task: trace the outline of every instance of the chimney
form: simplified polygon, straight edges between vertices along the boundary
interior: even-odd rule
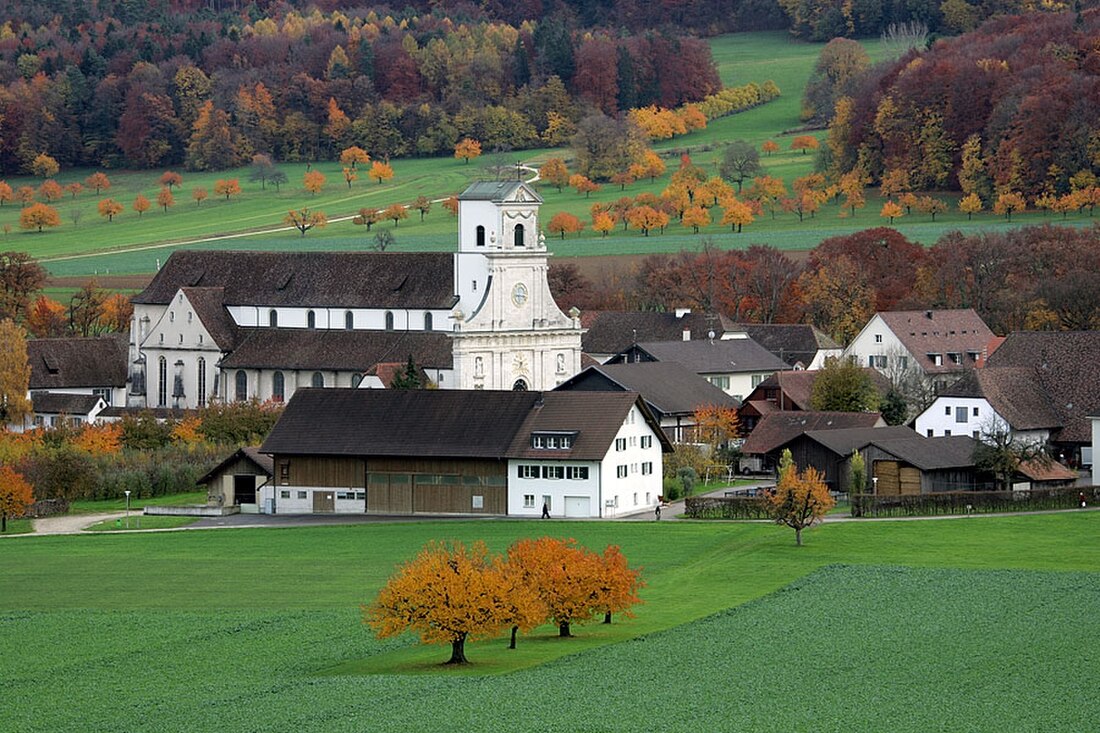
[[[683,318],[685,316],[691,314],[691,308],[681,308],[675,308],[675,315],[677,319]]]
[[[682,341],[691,341],[691,333],[690,329],[685,328],[682,332]]]

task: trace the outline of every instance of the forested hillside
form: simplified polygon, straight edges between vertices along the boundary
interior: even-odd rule
[[[1019,195],[1043,207],[1062,211],[1097,205],[1083,198],[1060,200],[1071,193],[1096,189],[1100,159],[1100,10],[1083,12],[1035,13],[992,20],[974,32],[939,42],[922,54],[912,52],[892,65],[870,71],[851,99],[842,99],[833,118],[824,165],[836,174],[856,170],[872,182],[882,182],[890,193],[927,189],[959,189],[988,203],[1002,195]]]

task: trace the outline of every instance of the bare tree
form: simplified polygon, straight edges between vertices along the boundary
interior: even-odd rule
[[[913,49],[922,50],[926,48],[928,39],[928,28],[925,23],[915,20],[907,22],[892,23],[880,34],[885,58],[898,58]]]

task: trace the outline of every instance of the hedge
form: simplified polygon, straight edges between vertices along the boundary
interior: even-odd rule
[[[764,497],[688,497],[685,501],[685,516],[697,519],[770,519]]]
[[[1050,489],[987,492],[969,491],[941,492],[917,495],[885,496],[869,494],[855,494],[850,497],[852,517],[888,517],[944,515],[960,515],[974,513],[1000,513],[1073,508],[1079,506],[1079,495],[1083,492],[1089,505],[1095,506],[1100,500],[1100,487],[1063,487]]]

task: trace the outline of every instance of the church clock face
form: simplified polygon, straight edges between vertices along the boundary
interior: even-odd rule
[[[517,307],[522,306],[527,302],[528,296],[528,291],[526,286],[522,283],[517,283],[512,290],[512,301]]]

